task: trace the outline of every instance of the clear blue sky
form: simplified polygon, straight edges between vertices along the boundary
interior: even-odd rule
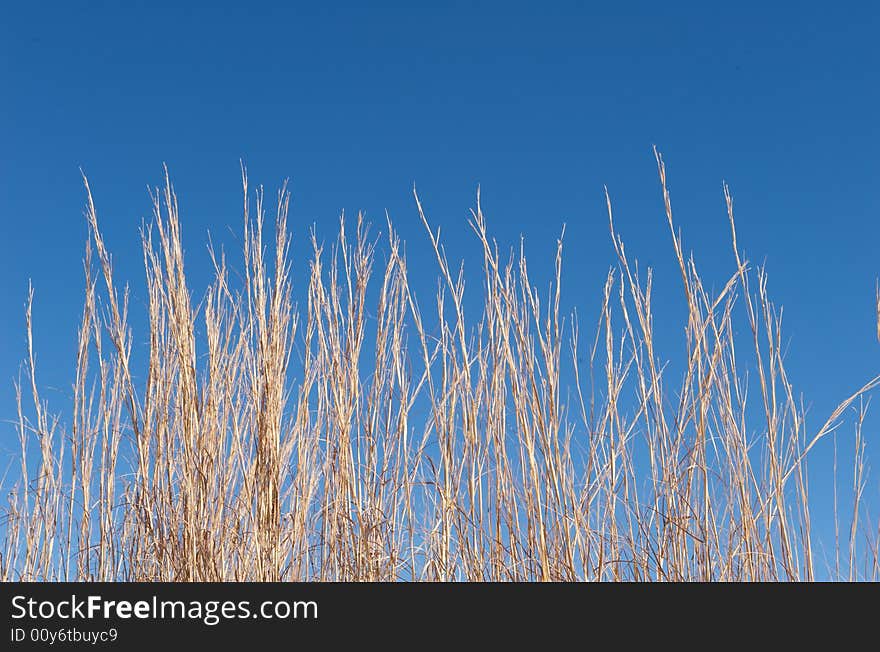
[[[475,251],[465,221],[479,183],[491,229],[502,243],[515,244],[521,232],[537,261],[548,260],[563,222],[567,224],[566,301],[592,315],[612,256],[601,188],[607,183],[629,252],[657,270],[657,301],[681,300],[651,148],[656,144],[666,157],[676,219],[708,278],[719,284],[733,268],[720,182],[729,181],[735,198],[741,246],[752,261],[767,261],[772,298],[785,307],[791,377],[810,405],[814,428],[838,401],[880,369],[872,301],[875,279],[880,273],[880,151],[879,8],[865,1],[828,3],[674,2],[437,3],[443,9],[414,8],[421,3],[260,3],[20,2],[5,5],[0,22],[0,307],[0,419],[14,417],[12,380],[25,351],[23,311],[29,278],[36,288],[35,331],[42,381],[65,392],[72,382],[76,325],[81,307],[84,197],[78,168],[87,171],[120,276],[132,281],[136,303],[143,279],[137,228],[151,210],[145,186],[161,182],[161,164],[167,161],[180,196],[190,268],[204,267],[206,235],[240,227],[239,159],[245,159],[252,180],[273,190],[284,177],[291,177],[292,220],[301,252],[311,223],[329,237],[340,210],[363,211],[380,226],[387,208],[415,255],[428,252],[410,193],[415,182],[433,223],[443,225],[451,255],[468,257]],[[0,424],[6,442],[12,426]],[[424,283],[437,271],[428,266]]]

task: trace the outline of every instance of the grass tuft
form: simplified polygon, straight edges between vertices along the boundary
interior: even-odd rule
[[[147,295],[146,365],[143,374],[132,370],[132,334],[127,287],[118,284],[88,182],[84,177],[90,238],[84,254],[85,288],[69,423],[63,427],[40,396],[32,340],[31,293],[25,314],[28,342],[25,380],[17,384],[20,476],[5,507],[0,576],[3,580],[150,581],[630,580],[689,581],[813,580],[817,576],[807,463],[809,450],[835,430],[849,407],[857,406],[851,521],[827,574],[836,579],[880,579],[877,537],[858,529],[865,486],[864,399],[880,382],[878,375],[841,402],[818,432],[810,432],[785,371],[780,314],[768,298],[766,272],[752,268],[738,247],[731,192],[724,186],[734,265],[719,293],[707,290],[674,222],[664,159],[655,151],[665,211],[686,305],[680,378],[673,379],[655,345],[651,269],[642,278],[614,224],[611,197],[606,193],[609,229],[617,262],[605,279],[596,331],[582,342],[578,317],[560,314],[563,239],[560,235],[549,290],[533,286],[523,250],[502,256],[477,201],[468,224],[482,247],[481,304],[466,310],[464,269],[453,265],[415,194],[440,281],[438,293],[422,304],[410,286],[403,245],[389,220],[387,238],[372,240],[360,215],[352,227],[341,219],[337,240],[327,251],[313,232],[305,307],[293,304],[287,187],[270,200],[242,174],[244,205],[241,274],[231,274],[225,256],[212,251],[213,281],[197,301],[187,283],[177,198],[169,177],[152,193],[153,222],[141,231]],[[880,339],[880,285],[876,311]]]

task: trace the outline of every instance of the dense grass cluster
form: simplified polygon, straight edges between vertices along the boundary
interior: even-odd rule
[[[725,186],[735,265],[727,283],[714,295],[705,288],[675,226],[662,159],[657,155],[663,198],[687,307],[680,376],[664,375],[664,357],[655,348],[651,272],[641,278],[608,214],[617,263],[605,280],[597,328],[583,339],[576,320],[560,315],[561,239],[550,294],[533,287],[523,252],[501,257],[477,201],[470,225],[483,251],[481,310],[466,314],[464,273],[447,260],[443,243],[415,199],[435,254],[441,289],[426,302],[418,300],[408,281],[407,260],[391,223],[382,241],[371,240],[360,218],[353,230],[342,223],[333,250],[326,253],[314,235],[308,286],[299,309],[292,297],[287,191],[279,192],[271,237],[264,232],[264,196],[244,185],[243,261],[233,275],[223,255],[214,256],[215,278],[203,297],[194,298],[187,284],[176,196],[169,181],[154,196],[154,226],[142,232],[150,345],[144,374],[133,372],[128,293],[116,279],[87,183],[90,239],[85,258],[86,285],[70,419],[63,428],[40,397],[27,312],[29,359],[19,392],[20,476],[4,513],[0,577],[8,580],[812,580],[817,574],[806,463],[810,451],[880,379],[876,377],[842,402],[822,427],[810,433],[783,364],[779,316],[767,296],[765,275],[740,257],[731,198]],[[859,523],[864,483],[864,444],[857,418],[852,513],[829,574],[842,579],[880,578],[875,525]],[[373,272],[380,246],[385,267]]]

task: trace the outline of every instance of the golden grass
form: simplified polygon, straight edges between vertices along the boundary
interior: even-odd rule
[[[360,215],[353,233],[342,220],[334,248],[326,253],[313,234],[306,307],[293,305],[286,188],[277,195],[273,236],[264,234],[265,198],[244,185],[243,269],[235,286],[224,256],[213,255],[214,280],[198,303],[187,285],[176,195],[169,180],[153,195],[154,226],[142,232],[149,323],[147,367],[142,381],[132,371],[128,291],[118,287],[87,180],[87,214],[91,235],[85,257],[86,292],[79,335],[71,422],[63,430],[39,395],[28,302],[27,410],[18,384],[21,479],[7,504],[0,574],[3,580],[555,580],[811,580],[817,577],[806,462],[809,451],[836,428],[846,411],[880,383],[879,375],[842,402],[819,431],[809,432],[783,364],[779,314],[768,299],[766,275],[740,257],[731,194],[724,188],[733,246],[733,272],[718,294],[707,291],[674,223],[665,166],[656,154],[664,204],[687,309],[681,379],[671,380],[655,347],[651,270],[642,279],[614,225],[611,198],[605,195],[616,264],[605,280],[598,323],[583,365],[578,321],[560,315],[562,238],[558,241],[554,281],[546,295],[532,285],[523,251],[504,259],[490,236],[478,199],[469,224],[483,248],[480,314],[465,314],[465,273],[448,261],[439,229],[433,230],[416,195],[416,205],[434,250],[441,286],[430,304],[420,304],[410,286],[402,245],[390,222],[384,244],[370,240]],[[862,406],[856,426],[852,521],[830,576],[842,579],[880,578],[876,536],[857,547],[865,474]],[[374,278],[375,247],[382,246],[386,263]],[[750,326],[744,341],[734,337],[737,316]],[[857,566],[857,549],[868,550]]]

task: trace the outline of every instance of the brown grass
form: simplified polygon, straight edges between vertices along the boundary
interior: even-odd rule
[[[765,272],[751,268],[738,247],[731,194],[724,188],[735,266],[720,293],[708,292],[675,227],[663,160],[656,155],[666,215],[687,309],[681,381],[671,379],[655,346],[651,271],[642,279],[613,223],[611,198],[605,195],[616,264],[605,279],[596,333],[583,345],[577,319],[566,320],[559,310],[563,238],[558,239],[554,280],[546,295],[533,286],[522,250],[504,259],[489,234],[478,198],[469,223],[483,250],[481,311],[466,315],[464,270],[451,264],[416,195],[416,205],[436,256],[441,288],[430,304],[420,304],[410,286],[403,248],[390,222],[385,242],[371,241],[360,215],[353,232],[343,220],[333,249],[326,253],[314,233],[305,308],[294,307],[287,224],[289,194],[283,188],[273,205],[274,235],[264,234],[265,198],[245,176],[242,282],[234,286],[224,255],[213,255],[214,279],[201,301],[195,301],[187,284],[176,195],[169,180],[153,197],[154,225],[142,232],[150,342],[144,376],[133,373],[128,290],[118,287],[87,180],[87,214],[91,235],[85,257],[86,290],[78,342],[72,418],[64,429],[39,395],[28,302],[26,381],[17,385],[21,471],[6,511],[0,576],[4,580],[813,580],[817,573],[806,463],[809,451],[838,426],[850,406],[858,406],[851,522],[828,573],[838,579],[880,578],[876,536],[859,529],[865,483],[864,396],[880,383],[879,375],[846,398],[817,432],[809,431],[783,363],[780,314],[768,298]],[[745,341],[734,337],[736,319],[749,325]],[[375,276],[376,246],[382,246],[386,262]]]

